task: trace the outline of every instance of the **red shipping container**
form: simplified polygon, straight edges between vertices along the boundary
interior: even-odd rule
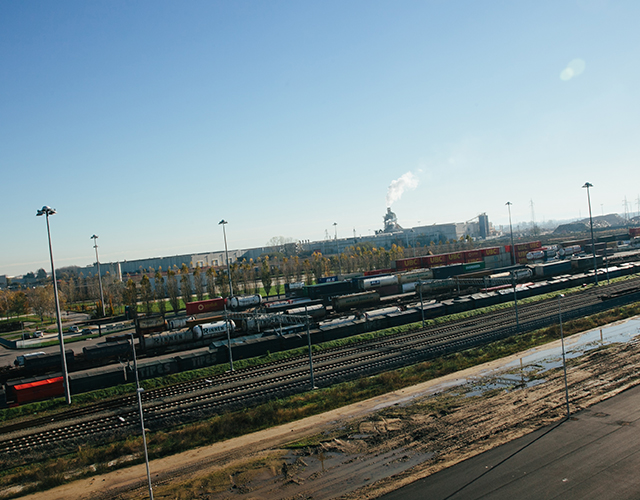
[[[532,250],[537,250],[541,248],[542,246],[541,241],[535,241],[529,243],[529,249]]]
[[[427,256],[425,257],[428,269],[429,268],[443,266],[447,264],[447,255],[445,254],[441,254],[437,255],[433,255]]]
[[[393,269],[383,269],[379,270],[372,270],[363,272],[364,276],[369,276],[384,275],[393,274],[395,270]]]
[[[196,314],[209,312],[214,311],[222,311],[224,308],[224,303],[225,299],[221,297],[202,301],[191,302],[186,304],[186,314]]]
[[[451,253],[447,254],[447,264],[455,264],[464,263],[464,254],[461,252],[453,252],[455,253]]]
[[[629,228],[629,234],[631,238],[640,236],[640,227],[635,227],[637,228]]]
[[[484,248],[480,249],[480,250],[482,257],[491,256],[495,256],[500,255],[500,247],[491,247],[489,248]],[[509,252],[509,250],[506,251]]]
[[[464,254],[464,262],[467,263],[482,261],[483,257],[483,256],[480,250],[470,250],[463,252]]]
[[[396,269],[400,271],[415,269],[420,268],[420,264],[421,260],[418,256],[414,258],[408,258],[396,260]]]
[[[63,382],[63,376],[53,378],[27,383],[15,385],[13,388],[16,396],[16,402],[20,404],[64,395]]]

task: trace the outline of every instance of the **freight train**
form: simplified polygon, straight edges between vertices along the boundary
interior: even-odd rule
[[[322,314],[309,332],[313,344],[329,341],[369,331],[391,327],[492,305],[512,300],[512,289],[483,292],[441,301],[430,300],[412,303],[402,307],[387,306],[334,319],[322,319]],[[144,379],[229,362],[229,352],[226,340],[219,339],[211,343],[209,350],[177,355],[170,358],[154,360],[140,360],[138,364],[140,378]],[[306,346],[308,339],[301,332],[306,330],[306,325],[291,325],[264,332],[261,336],[251,335],[236,337],[233,341],[233,360],[262,356],[266,353]],[[57,376],[50,375],[32,379],[11,381],[6,384],[7,401],[12,404],[62,395]],[[111,386],[130,381],[132,377],[131,368],[128,364],[124,369],[120,366],[108,367],[96,373],[81,372],[70,374],[70,387],[73,394]],[[535,283],[520,283],[516,289],[519,298],[552,292],[594,281],[593,271],[582,273],[551,277]],[[608,272],[611,278],[640,272],[640,261],[609,267]],[[67,350],[67,359],[72,365],[83,356],[72,358],[73,352]],[[624,295],[631,300],[636,300],[640,290]],[[312,309],[322,311],[324,306],[316,304],[307,308],[307,312]],[[303,313],[304,306],[301,310],[289,309],[290,315]],[[613,298],[603,294],[602,302],[608,302]],[[603,278],[607,270],[599,269]],[[58,369],[60,358],[58,354],[56,361]],[[42,355],[32,358],[42,360]],[[125,341],[126,347],[130,348],[130,344]]]

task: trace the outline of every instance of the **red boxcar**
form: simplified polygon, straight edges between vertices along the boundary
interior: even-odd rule
[[[635,227],[637,228],[629,228],[629,234],[631,238],[635,237],[640,236],[640,227]]]
[[[52,378],[27,383],[19,384],[12,387],[15,394],[16,402],[19,404],[61,396],[64,394],[63,381],[63,376]]]
[[[186,304],[186,312],[188,315],[192,314],[196,314],[209,312],[216,311],[222,311],[224,308],[224,303],[225,299],[221,297],[207,300],[192,302]]]

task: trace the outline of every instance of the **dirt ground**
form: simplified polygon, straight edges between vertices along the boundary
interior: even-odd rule
[[[540,363],[525,365],[518,363],[523,354],[483,365],[439,379],[296,422],[151,462],[150,466],[155,499],[236,499],[241,500],[312,499],[371,499],[563,418],[566,410],[562,368],[547,370]],[[569,362],[568,376],[571,412],[578,411],[640,383],[637,367],[640,360],[640,345],[632,342],[599,347]],[[82,499],[118,499],[149,498],[144,464],[68,484],[49,491],[24,497],[33,500]],[[309,445],[292,447],[288,444],[306,440]],[[527,355],[550,348],[546,346],[528,351]]]

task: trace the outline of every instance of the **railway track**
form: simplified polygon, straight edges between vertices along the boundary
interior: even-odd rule
[[[406,333],[399,333],[379,339],[364,341],[345,347],[338,347],[313,355],[315,385],[321,387],[378,373],[493,341],[517,333],[514,308],[510,308],[467,319]],[[308,358],[303,356],[224,374],[214,377],[186,382],[165,388],[148,391],[143,394],[146,426],[152,431],[199,420],[214,415],[308,390],[310,386]],[[0,428],[0,449],[5,457],[21,457],[25,459],[37,452],[63,453],[81,444],[122,437],[136,431],[139,424],[136,396],[128,396],[80,408],[72,408],[51,416],[33,419]],[[558,305],[556,299],[518,306],[520,330],[525,331],[558,321]],[[605,287],[598,287],[565,297],[562,302],[563,318],[568,319],[595,305],[604,303],[600,299]],[[626,291],[639,287],[640,279],[629,280],[606,287],[607,293],[625,295]]]

